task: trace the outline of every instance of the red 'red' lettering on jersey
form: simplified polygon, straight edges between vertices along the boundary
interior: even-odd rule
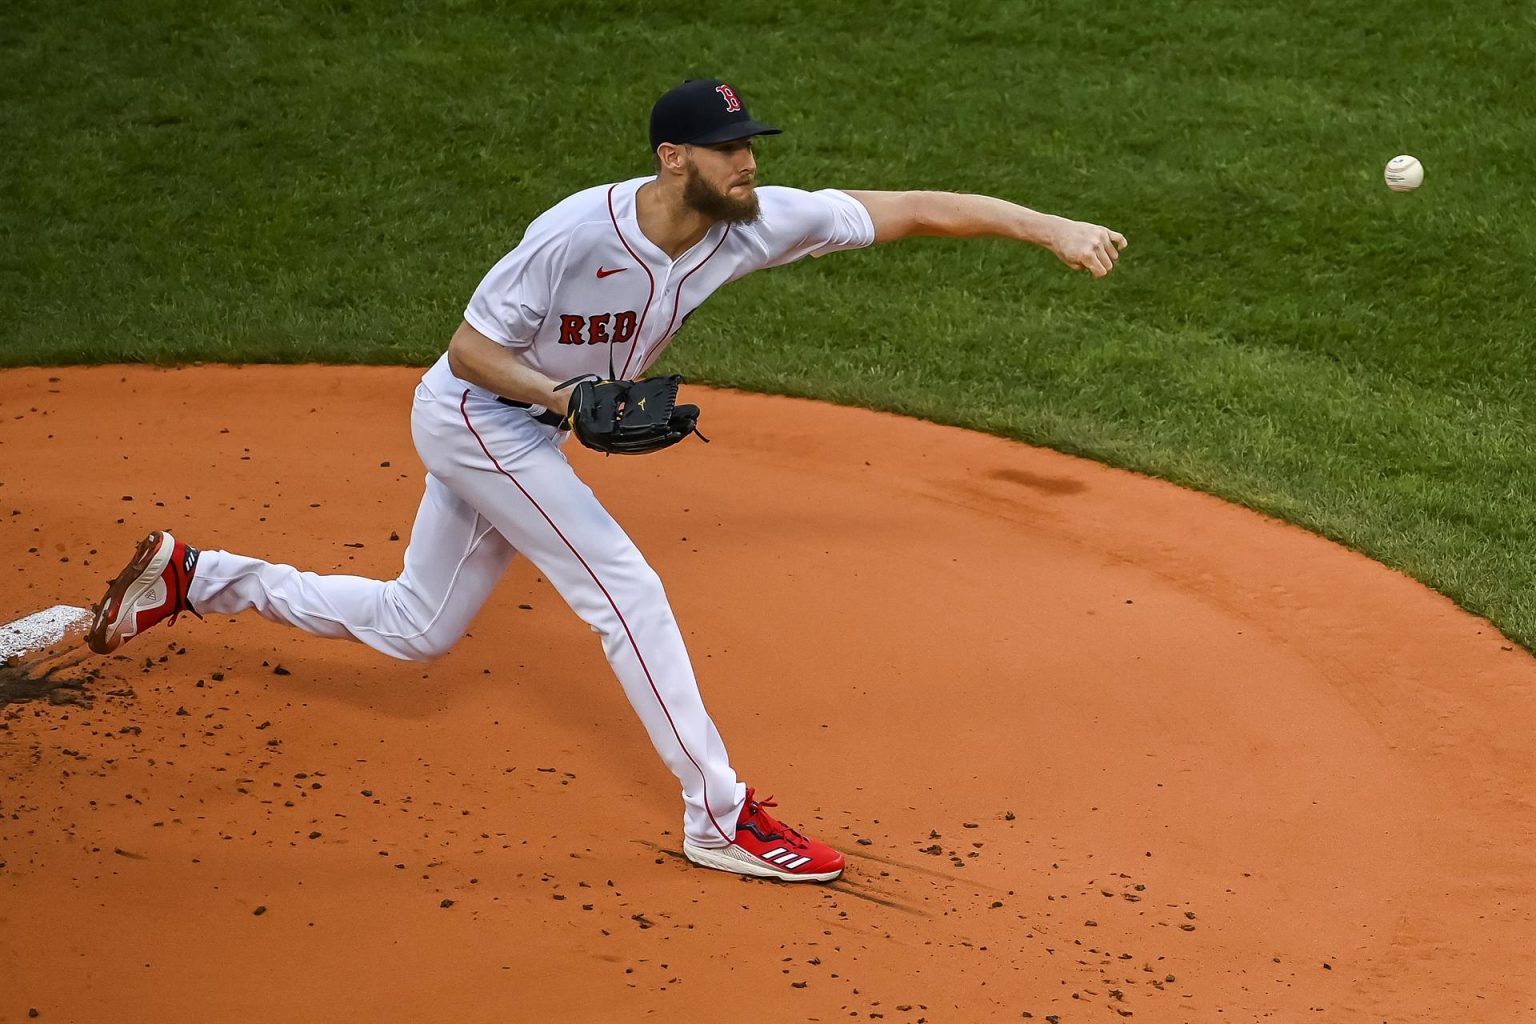
[[[560,325],[559,344],[566,345],[624,343],[634,338],[637,329],[638,315],[636,311],[627,310],[614,313],[604,313],[593,315],[559,314]]]
[[[726,104],[726,108],[727,112],[738,112],[741,108],[741,104],[733,89],[728,85],[723,84],[716,87],[716,91],[722,96]]]
[[[560,314],[560,333],[559,344],[580,344],[584,343],[583,328],[587,319],[579,315],[569,314]]]
[[[621,344],[630,341],[635,335],[637,320],[637,314],[633,311],[625,311],[615,314],[615,321],[613,326],[612,343]]]

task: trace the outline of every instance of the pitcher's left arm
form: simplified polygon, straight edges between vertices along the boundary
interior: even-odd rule
[[[1089,270],[1097,279],[1109,274],[1128,242],[1120,232],[1099,225],[1047,214],[998,198],[983,195],[928,191],[901,192],[846,190],[848,194],[866,208],[875,227],[875,242],[882,243],[913,236],[968,238],[973,237],[1004,237],[1045,247],[1068,267]]]

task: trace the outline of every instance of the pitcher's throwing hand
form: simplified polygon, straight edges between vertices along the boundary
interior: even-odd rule
[[[1113,268],[1121,253],[1128,245],[1126,238],[1118,232],[1095,224],[1058,218],[1061,223],[1051,235],[1047,246],[1068,268],[1089,270],[1097,279],[1106,276]]]

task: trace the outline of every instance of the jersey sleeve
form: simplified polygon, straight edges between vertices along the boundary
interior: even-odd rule
[[[525,349],[531,346],[548,313],[562,249],[553,237],[545,236],[530,228],[522,242],[493,266],[475,290],[463,315],[465,320],[477,331],[500,344],[516,349]]]
[[[808,256],[820,256],[839,251],[870,246],[876,238],[873,223],[864,206],[845,192],[833,188],[812,192],[779,186],[762,186],[758,190],[763,215],[755,227],[766,249],[764,267],[780,266]]]

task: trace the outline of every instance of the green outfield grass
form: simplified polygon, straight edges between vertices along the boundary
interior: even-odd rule
[[[981,191],[1122,229],[1132,246],[1109,281],[1069,273],[1044,252],[1007,243],[918,240],[760,274],[721,293],[692,319],[667,362],[698,381],[827,398],[972,426],[1158,475],[1288,518],[1424,580],[1529,647],[1536,645],[1533,297],[1536,10],[1527,0],[1489,0],[1473,9],[1441,0],[911,3],[723,5],[635,0],[548,3],[79,3],[18,0],[0,18],[0,100],[7,144],[0,148],[0,364],[203,360],[427,363],[440,352],[476,282],[538,212],[576,188],[648,172],[645,119],[653,97],[685,76],[734,79],[758,116],[787,128],[761,145],[762,180],[801,186]],[[1387,192],[1380,168],[1399,151],[1421,156],[1428,181],[1412,196]]]

